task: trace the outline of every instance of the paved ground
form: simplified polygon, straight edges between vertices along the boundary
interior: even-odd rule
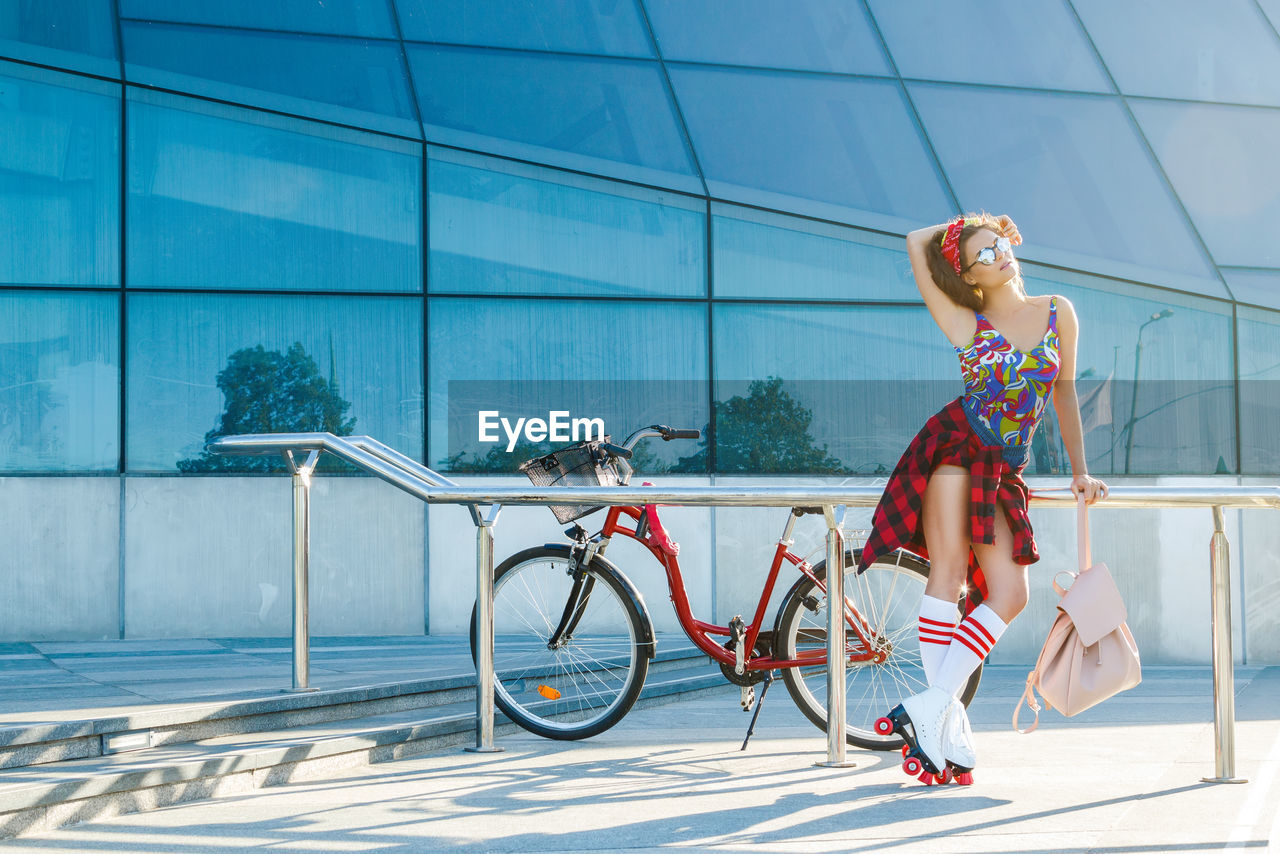
[[[668,706],[636,711],[615,729],[585,742],[553,742],[525,734],[502,738],[503,754],[479,755],[454,750],[369,767],[317,782],[299,781],[255,793],[127,816],[2,843],[0,849],[36,851],[223,852],[254,850],[327,852],[508,851],[639,851],[666,848],[713,851],[998,852],[1189,852],[1280,848],[1280,667],[1238,669],[1237,774],[1251,780],[1246,786],[1200,783],[1213,772],[1212,696],[1209,668],[1147,668],[1143,685],[1072,720],[1048,712],[1038,733],[1013,734],[1008,723],[1026,668],[990,668],[971,711],[981,760],[975,787],[924,788],[902,774],[894,755],[851,750],[852,770],[814,767],[825,755],[825,738],[801,717],[780,684],[771,694],[748,752],[738,752],[747,718],[737,707],[736,688],[682,699]]]
[[[214,639],[15,643],[0,644],[0,725],[60,721],[115,714],[165,704],[263,696],[292,687],[292,651],[290,638]],[[467,644],[457,637],[320,637],[311,639],[310,683],[313,688],[328,689],[474,673]]]

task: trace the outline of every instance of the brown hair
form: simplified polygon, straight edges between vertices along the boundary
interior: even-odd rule
[[[966,283],[942,253],[941,244],[946,229],[934,231],[926,247],[926,259],[929,270],[935,284],[956,304],[979,312],[983,307],[983,298],[981,288]],[[973,259],[966,259],[964,249],[967,240],[978,230],[987,229],[999,234],[1001,230],[996,218],[984,212],[976,214],[965,214],[966,220],[978,220],[977,224],[966,224],[962,229],[959,240],[960,263],[963,270]]]

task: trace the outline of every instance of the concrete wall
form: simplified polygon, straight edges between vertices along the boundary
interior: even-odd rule
[[[125,630],[129,637],[209,637],[285,635],[291,632],[292,548],[292,480],[281,478],[127,478],[125,520]],[[372,478],[318,477],[313,482],[310,581],[310,627],[314,635],[371,634],[418,634],[424,631],[424,509],[422,503]]]
[[[120,482],[115,477],[7,477],[0,482],[0,640],[112,639],[118,635],[119,615]]]
[[[0,553],[0,640],[117,638],[122,620],[127,637],[284,636],[290,631],[291,551],[289,478],[135,477],[121,479],[112,477],[0,477],[0,527],[6,546]],[[373,478],[319,477],[313,489],[311,624],[315,635],[379,634],[462,634],[467,628],[474,596],[475,529],[465,508],[426,506]],[[1131,627],[1149,664],[1206,664],[1210,661],[1209,554],[1212,514],[1206,509],[1091,511],[1094,558],[1109,564],[1126,598]],[[681,546],[681,561],[695,616],[722,623],[752,614],[787,512],[774,508],[669,508],[661,509],[663,521]],[[1280,664],[1280,520],[1273,510],[1229,510],[1235,659],[1252,664]],[[1032,601],[992,654],[996,664],[1031,664],[1055,615],[1054,573],[1075,567],[1075,511],[1033,509],[1032,516],[1042,560],[1031,568]],[[661,569],[637,544],[619,539],[608,553],[643,593],[659,631],[679,631]],[[498,519],[495,564],[526,546],[561,540],[560,527],[544,507],[507,507]],[[794,550],[822,559],[824,528],[818,517],[804,517],[796,526]],[[718,484],[819,484],[821,479],[719,477]],[[767,613],[767,626],[796,573],[784,566]],[[1204,480],[1111,477],[1110,484],[1182,485]],[[869,528],[871,509],[851,510],[849,527]],[[709,484],[710,478],[652,478],[659,484]],[[1032,479],[1032,489],[1062,485],[1062,479]],[[835,482],[873,486],[881,481],[859,478]],[[1232,478],[1220,482],[1266,484],[1268,480]],[[602,512],[584,520],[599,525]]]

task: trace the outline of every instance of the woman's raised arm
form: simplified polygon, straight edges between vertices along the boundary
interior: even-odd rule
[[[936,238],[937,233],[946,229],[947,222],[912,231],[906,236],[907,250],[916,284],[934,321],[953,344],[959,348],[972,339],[976,321],[972,310],[956,303],[936,284],[930,271],[926,257],[927,244]]]

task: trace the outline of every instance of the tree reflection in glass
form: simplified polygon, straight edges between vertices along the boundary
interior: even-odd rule
[[[224,397],[225,407],[216,426],[205,435],[206,444],[219,436],[260,433],[328,432],[337,435],[351,435],[357,419],[344,417],[351,406],[339,393],[331,354],[330,376],[325,379],[316,363],[298,341],[284,353],[259,345],[234,351],[228,358],[227,366],[217,374],[217,384]],[[180,460],[176,466],[184,473],[228,472],[275,472],[283,469],[283,463],[275,456],[221,456],[204,451],[199,457]],[[329,462],[329,468],[348,468],[332,457],[321,457],[322,463]]]

